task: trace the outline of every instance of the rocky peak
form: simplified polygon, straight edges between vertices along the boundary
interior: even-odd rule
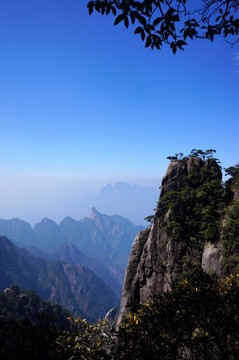
[[[58,226],[57,225],[56,222],[46,217],[42,218],[40,225],[41,224],[45,224],[50,225],[54,227]]]
[[[90,212],[90,218],[94,223],[97,228],[102,231],[104,227],[104,220],[102,215],[97,211],[95,207],[93,207]]]
[[[135,238],[126,271],[122,294],[121,308],[118,323],[120,323],[123,317],[128,311],[132,304],[143,304],[156,294],[161,294],[171,288],[172,282],[176,276],[180,274],[193,263],[199,262],[204,270],[212,269],[219,275],[223,273],[222,266],[222,243],[219,238],[212,244],[204,239],[194,239],[191,233],[187,234],[188,228],[191,232],[189,216],[194,216],[194,211],[196,206],[193,202],[198,201],[193,184],[187,193],[188,181],[195,181],[197,186],[204,185],[209,179],[217,179],[220,187],[220,183],[222,176],[220,167],[215,159],[210,158],[206,160],[199,157],[192,156],[182,160],[170,162],[165,175],[162,180],[161,191],[157,209],[151,227],[140,232]],[[178,219],[183,218],[183,205],[187,212],[187,206],[185,206],[188,196],[192,196],[191,205],[192,208],[189,213],[181,223],[179,231]],[[174,203],[182,193],[182,203],[178,202],[180,208],[175,208]],[[207,199],[207,194],[202,192],[207,190],[202,186],[202,191],[197,196],[204,196],[204,203]],[[173,220],[172,216],[172,211],[177,212]],[[169,205],[165,207],[165,197],[168,201]],[[199,222],[200,215],[195,216]]]
[[[172,190],[179,191],[185,186],[185,177],[192,172],[200,173],[200,170],[203,166],[211,171],[215,178],[221,179],[222,175],[220,167],[215,159],[208,159],[205,161],[198,157],[190,157],[185,161],[173,161],[169,163],[166,173],[162,180],[161,191],[161,197],[166,193]]]
[[[95,219],[100,217],[98,216],[102,215],[97,211],[95,207],[92,207],[90,211],[90,219],[94,220]]]
[[[162,180],[161,191],[161,197],[166,193],[172,190],[180,190],[182,187],[184,182],[184,178],[187,170],[185,164],[174,161],[169,163],[166,173]]]

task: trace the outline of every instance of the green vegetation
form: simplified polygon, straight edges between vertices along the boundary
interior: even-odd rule
[[[163,225],[165,231],[168,237],[180,241],[182,256],[181,266],[183,271],[187,271],[193,261],[200,261],[205,243],[216,243],[223,238],[223,254],[224,258],[223,263],[227,274],[238,271],[238,256],[234,254],[239,250],[239,205],[238,200],[233,199],[234,192],[238,189],[239,169],[238,165],[226,169],[226,173],[232,177],[225,183],[222,182],[221,168],[218,159],[214,158],[215,149],[211,149],[205,151],[193,149],[189,155],[184,158],[182,153],[167,157],[172,161],[177,162],[182,164],[182,169],[186,168],[186,161],[191,158],[190,167],[190,171],[179,180],[180,184],[180,190],[172,190],[165,193],[160,199],[158,205],[159,215],[168,213],[167,218]]]
[[[114,24],[124,23],[125,27],[128,29],[130,22],[135,29],[134,33],[140,36],[146,47],[161,49],[163,44],[169,45],[174,55],[178,49],[183,50],[189,39],[206,39],[213,41],[215,37],[219,36],[232,45],[239,41],[239,20],[238,15],[239,1],[230,0],[224,1],[219,0],[203,1],[198,2],[187,0],[159,0],[161,1],[151,0],[138,1],[132,0],[93,0],[88,3],[89,14],[92,14],[94,10],[103,15],[113,14],[116,18]]]
[[[65,329],[70,329],[71,325],[68,319],[69,312],[63,309],[57,304],[52,304],[47,301],[41,300],[34,290],[25,290],[21,291],[15,284],[10,289],[6,289],[4,292],[0,293],[0,356],[3,360],[11,359],[15,360],[22,359],[54,359],[56,354],[54,346],[54,343],[61,332]]]
[[[226,216],[226,220],[225,225],[223,231],[223,262],[225,269],[227,273],[235,272],[239,273],[239,255],[238,257],[239,251],[239,201],[235,201],[232,205],[228,210]]]
[[[69,312],[63,309],[56,303],[52,304],[47,301],[41,300],[35,291],[21,290],[15,285],[0,294],[0,358],[3,360],[26,360],[31,359],[42,360],[55,359],[66,360],[85,359],[89,360],[94,359],[108,359],[107,348],[110,337],[102,331],[103,325],[105,329],[107,325],[100,321],[92,325],[81,318],[75,319],[71,317]]]
[[[85,359],[88,360],[97,360],[95,359],[104,360],[111,360],[112,358],[111,348],[113,340],[108,331],[109,327],[107,323],[104,321],[99,320],[92,325],[85,320],[79,317],[78,319],[72,319],[75,327],[75,331],[65,331],[58,337],[56,342],[58,355],[59,354],[62,359],[73,360]]]
[[[13,319],[17,321],[28,320],[35,323],[42,323],[42,317],[47,316],[45,317],[50,318],[54,320],[54,325],[64,328],[69,327],[69,323],[66,317],[70,316],[70,312],[62,308],[59,304],[55,303],[51,303],[47,301],[41,299],[34,290],[20,290],[18,286],[14,285],[12,287],[0,293],[0,321],[7,321]]]
[[[146,217],[145,216],[144,220],[148,221],[151,225],[154,219],[155,215],[150,215]]]
[[[218,163],[214,158],[204,159],[201,166],[192,167],[189,173],[183,179],[182,189],[178,191],[172,190],[166,193],[160,200],[158,206],[162,213],[169,212],[168,221],[163,225],[168,237],[180,240],[182,245],[182,254],[183,256],[189,253],[191,248],[197,251],[200,259],[205,242],[217,242],[220,236],[221,216],[224,205],[223,201],[224,191],[224,187],[219,174],[220,170]],[[203,158],[206,155],[202,154]]]
[[[232,178],[235,184],[235,180],[236,182],[239,178],[239,164],[234,165],[236,166],[232,166],[226,169],[225,170],[227,175],[232,176]]]
[[[167,159],[169,159],[171,161],[179,161],[183,163],[190,157],[197,157],[203,160],[204,161],[208,159],[212,159],[213,158],[213,154],[217,151],[214,149],[209,149],[205,151],[204,151],[200,149],[192,149],[191,153],[187,156],[183,156],[184,154],[180,152],[181,153],[177,153],[173,156],[168,156]],[[216,160],[218,160],[217,158]]]
[[[238,301],[239,291],[239,276],[231,275],[223,279],[219,279],[214,275],[210,275],[195,267],[182,281],[175,281],[172,289],[163,296],[157,296],[143,306],[135,307],[126,317],[114,337],[110,336],[109,327],[104,321],[99,321],[91,325],[87,321],[80,318],[65,317],[66,313],[57,306],[57,316],[50,316],[46,313],[39,313],[39,305],[50,313],[56,305],[52,305],[39,299],[35,292],[27,292],[31,310],[26,312],[26,318],[30,312],[36,321],[23,318],[21,302],[25,291],[1,293],[1,308],[7,309],[10,305],[15,310],[9,313],[6,319],[0,318],[0,355],[2,360],[29,360],[33,358],[37,360],[53,359],[66,360],[77,360],[81,359],[94,360],[118,360],[122,359],[143,360],[152,359],[169,360],[173,359],[222,360],[237,360],[239,355],[239,305]],[[59,319],[62,315],[67,324],[60,325]]]
[[[166,360],[179,359],[203,360],[207,359],[218,360],[236,360],[239,356],[239,305],[238,301],[239,293],[239,278],[232,275],[224,279],[218,279],[205,273],[195,267],[182,282],[175,282],[173,289],[162,296],[158,297],[128,314],[121,325],[117,335],[118,341],[115,347],[114,359],[133,359],[137,360],[154,359]]]

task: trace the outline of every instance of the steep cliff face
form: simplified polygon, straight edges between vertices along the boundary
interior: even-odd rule
[[[181,161],[171,162],[162,181],[161,192],[158,204],[151,227],[140,232],[135,238],[126,271],[122,293],[121,308],[118,322],[120,322],[131,306],[135,304],[143,304],[156,294],[161,294],[170,289],[174,278],[186,271],[190,271],[192,265],[200,264],[205,271],[213,271],[222,277],[225,271],[223,264],[223,227],[226,221],[225,204],[229,208],[229,200],[224,200],[225,189],[221,180],[222,176],[220,167],[215,159],[203,160],[197,157],[190,157]],[[234,194],[230,194],[230,198],[236,197],[235,189]]]

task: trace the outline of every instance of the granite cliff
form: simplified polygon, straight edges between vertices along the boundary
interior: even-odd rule
[[[121,308],[118,323],[120,323],[123,317],[129,310],[132,305],[143,304],[157,294],[162,294],[171,288],[173,280],[178,276],[183,276],[184,272],[189,272],[192,266],[200,266],[206,271],[214,272],[221,277],[228,273],[238,271],[239,237],[238,167],[234,168],[234,176],[223,185],[221,169],[217,160],[210,155],[206,157],[204,152],[202,156],[190,156],[179,160],[174,158],[169,164],[166,174],[162,180],[161,192],[156,211],[150,227],[140,232],[135,238],[126,271],[122,293]]]

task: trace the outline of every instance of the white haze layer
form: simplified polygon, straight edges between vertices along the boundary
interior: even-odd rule
[[[160,179],[128,179],[128,183],[113,179],[90,180],[82,179],[59,179],[8,177],[2,177],[0,180],[0,218],[4,219],[19,218],[33,225],[40,221],[44,216],[52,219],[58,223],[66,216],[70,216],[77,220],[89,215],[91,207],[95,206],[97,210],[108,215],[121,215],[128,218],[136,224],[141,224],[145,225],[144,217],[152,214],[158,200]]]

